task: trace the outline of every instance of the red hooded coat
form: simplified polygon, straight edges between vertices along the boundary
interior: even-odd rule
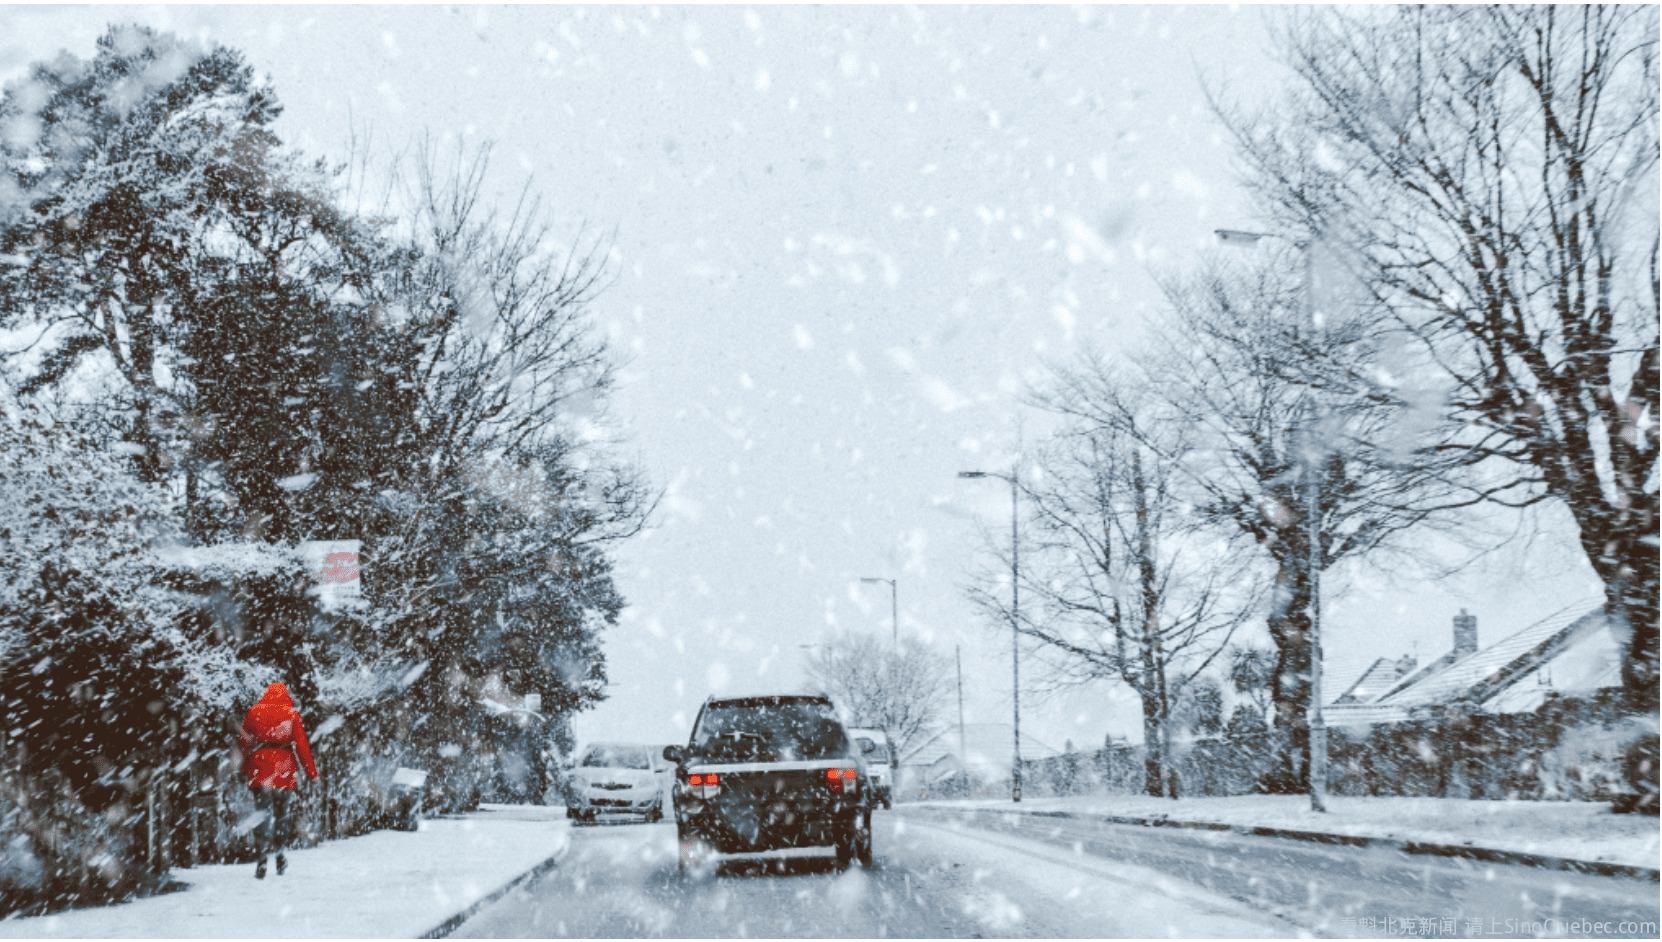
[[[247,776],[250,787],[274,787],[292,790],[296,789],[297,755],[310,778],[317,780],[318,776],[300,717],[284,684],[274,682],[247,714],[238,733],[238,741],[243,757],[243,773]]]

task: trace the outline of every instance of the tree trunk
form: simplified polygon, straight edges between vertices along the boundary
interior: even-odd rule
[[[1179,798],[1179,777],[1176,759],[1171,742],[1170,731],[1169,698],[1165,701],[1161,719],[1162,754],[1164,763],[1163,796],[1175,800]],[[1162,670],[1162,686],[1164,686],[1164,679]]]
[[[1151,659],[1154,665],[1156,702],[1158,709],[1158,734],[1161,747],[1162,770],[1160,796],[1176,799],[1176,772],[1170,734],[1170,712],[1171,698],[1167,680],[1163,653],[1157,633],[1151,643],[1154,655]]]
[[[1311,691],[1311,660],[1308,574],[1297,547],[1289,546],[1286,558],[1280,559],[1276,585],[1276,600],[1267,624],[1277,652],[1275,671],[1272,676],[1271,693],[1275,731],[1272,741],[1275,751],[1270,768],[1260,781],[1260,791],[1271,794],[1306,794],[1309,789],[1309,741],[1308,708]]]
[[[198,477],[193,463],[186,468],[185,489],[184,527],[191,538],[200,543],[205,530],[201,505]]]
[[[1658,574],[1656,494],[1635,494],[1642,503],[1649,533],[1634,527],[1602,542],[1583,528],[1582,545],[1604,585],[1605,611],[1622,654],[1621,672],[1624,710],[1630,715],[1646,718],[1654,731],[1659,708],[1658,689],[1658,663],[1659,593]],[[1627,744],[1623,757],[1623,778],[1632,796],[1618,802],[1618,810],[1641,810],[1652,815],[1658,812],[1659,774],[1655,757],[1657,736],[1640,736]]]
[[[1611,620],[1613,633],[1622,647],[1623,659],[1621,671],[1626,708],[1634,714],[1655,715],[1658,710],[1658,646],[1659,600],[1658,555],[1654,547],[1658,537],[1652,513],[1653,525],[1648,534],[1635,529],[1616,533],[1582,530],[1581,543],[1593,568],[1603,581],[1606,613]],[[1644,544],[1648,535],[1651,545]]]
[[[148,872],[157,873],[161,872],[159,849],[160,830],[158,817],[159,803],[157,782],[153,779],[147,784],[144,817],[145,821],[146,861]]]
[[[1165,718],[1169,710],[1160,633],[1160,602],[1159,573],[1153,542],[1155,525],[1147,499],[1147,489],[1142,470],[1140,450],[1132,450],[1132,492],[1136,526],[1136,562],[1141,608],[1139,615],[1139,650],[1142,682],[1139,686],[1144,708],[1146,756],[1145,767],[1145,788],[1150,796],[1159,797],[1165,795],[1165,770],[1169,760]]]
[[[140,479],[153,483],[159,482],[163,474],[158,439],[154,432],[152,410],[154,404],[156,331],[153,307],[157,293],[145,261],[141,257],[133,267],[125,286],[126,299],[125,310],[128,319],[130,376],[128,380],[134,391],[136,413],[129,434],[130,441],[145,448],[134,459]]]
[[[1164,762],[1159,705],[1155,696],[1145,692],[1142,698],[1144,725],[1145,758],[1144,767],[1144,790],[1150,797],[1159,797],[1163,796]]]

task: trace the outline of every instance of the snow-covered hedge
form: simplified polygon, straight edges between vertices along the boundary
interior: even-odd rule
[[[170,752],[169,730],[178,726],[188,695],[185,654],[192,647],[175,624],[182,606],[155,583],[159,568],[149,548],[155,539],[174,537],[170,496],[135,479],[121,459],[75,429],[53,424],[27,409],[0,421],[0,694],[5,718],[4,817],[0,821],[0,840],[8,849],[5,868],[0,868],[0,909],[126,895],[148,879],[132,853],[135,837],[128,821],[136,811],[143,770]]]

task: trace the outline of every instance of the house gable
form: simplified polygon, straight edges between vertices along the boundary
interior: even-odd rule
[[[1407,657],[1400,659],[1379,658],[1375,660],[1342,695],[1329,703],[1335,704],[1370,703],[1396,686],[1397,682],[1414,669],[1415,661]]]

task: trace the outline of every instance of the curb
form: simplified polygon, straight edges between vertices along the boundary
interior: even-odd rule
[[[1541,855],[1479,847],[1390,838],[1361,836],[1209,822],[1041,810],[1027,811],[938,807],[919,810],[937,813],[1016,815],[1099,821],[1107,823],[1154,827],[1169,827],[1190,830],[1227,831],[1247,835],[1362,847],[1375,846],[1393,849],[1408,854],[1474,859],[1480,861],[1662,882],[1662,871],[1643,867]]]
[[[498,900],[517,887],[546,873],[561,862],[569,849],[569,840],[558,851],[465,908],[416,938],[421,939],[441,939],[447,937],[480,910]]]

